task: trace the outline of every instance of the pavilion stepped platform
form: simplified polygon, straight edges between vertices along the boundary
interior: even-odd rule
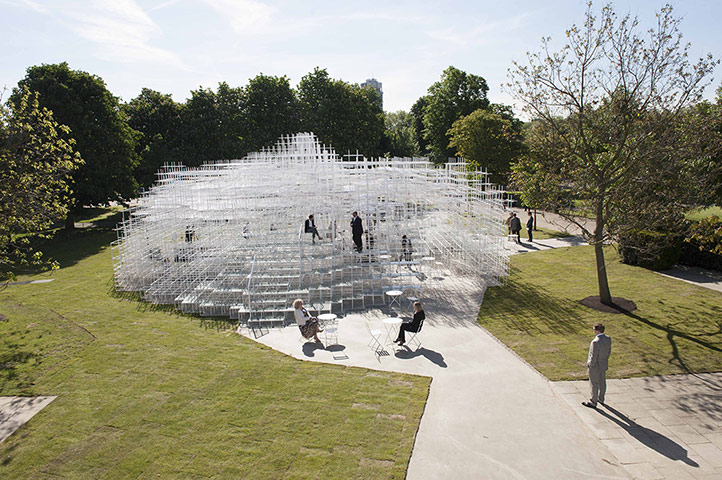
[[[330,312],[338,314],[350,310],[385,304],[385,291],[400,288],[414,288],[421,290],[425,276],[417,270],[419,260],[396,261],[397,254],[390,255],[386,250],[373,250],[362,253],[316,249],[307,257],[299,257],[299,249],[294,250],[290,248],[274,249],[274,253],[236,256],[236,261],[223,266],[210,264],[197,271],[195,278],[182,279],[183,270],[166,269],[164,276],[151,283],[144,296],[146,300],[156,303],[173,303],[180,311],[208,316],[227,316],[243,324],[285,325],[294,322],[293,301],[299,297],[313,314]]]

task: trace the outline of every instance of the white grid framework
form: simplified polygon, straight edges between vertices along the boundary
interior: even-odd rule
[[[141,291],[146,301],[173,305],[185,312],[213,316],[230,316],[242,324],[282,322],[293,319],[293,299],[300,298],[315,312],[337,312],[385,303],[385,292],[391,289],[414,290],[429,288],[443,269],[477,279],[480,286],[501,284],[508,273],[509,261],[505,248],[504,193],[487,182],[487,172],[472,170],[464,161],[436,167],[424,158],[367,159],[360,155],[341,157],[319,143],[314,134],[304,133],[281,138],[275,147],[251,154],[241,160],[208,163],[197,169],[167,164],[158,175],[158,181],[125,216],[117,229],[118,239],[113,244],[115,287],[121,291]],[[357,210],[364,228],[362,253],[354,251],[350,228],[351,212]],[[304,220],[312,213],[322,239],[314,244],[303,230]],[[406,256],[402,250],[402,234],[412,242],[412,252]]]

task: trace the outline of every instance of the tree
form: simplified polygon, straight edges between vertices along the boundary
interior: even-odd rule
[[[247,141],[243,137],[244,121],[243,123],[244,95],[243,89],[239,87],[230,87],[226,82],[220,82],[217,93],[208,88],[191,91],[191,96],[181,108],[181,117],[182,155],[179,159],[184,165],[195,167],[206,161],[213,161],[223,159],[242,158],[247,151]]]
[[[428,96],[422,96],[415,102],[410,111],[413,121],[414,139],[420,155],[428,155],[429,151],[429,146],[424,134],[424,110],[428,102]]]
[[[299,108],[298,101],[287,77],[274,77],[261,74],[250,80],[244,91],[243,111],[244,129],[244,136],[248,142],[249,151],[256,151],[264,147],[273,145],[283,135],[295,134],[300,130]]]
[[[10,100],[16,104],[22,96],[23,88],[27,87],[30,91],[38,93],[38,100],[41,106],[51,110],[56,121],[69,127],[76,142],[75,146],[85,163],[74,172],[72,185],[73,193],[67,226],[72,229],[72,210],[84,205],[105,203],[109,201],[126,199],[134,196],[137,187],[132,172],[136,164],[135,135],[121,114],[119,100],[108,91],[104,82],[100,77],[84,72],[70,69],[66,62],[58,64],[35,66],[28,68],[25,78],[20,81]]]
[[[381,108],[378,93],[372,89],[363,88],[338,80],[331,79],[325,69],[316,69],[301,79],[298,89],[301,115],[301,129],[316,134],[321,142],[333,146],[341,156],[347,152],[359,152],[368,156],[380,156],[380,147],[384,129],[383,112]]]
[[[687,130],[691,133],[689,142],[696,142],[697,151],[703,152],[690,160],[692,168],[699,173],[695,185],[699,188],[703,206],[722,205],[722,86],[717,88],[715,104],[704,100],[690,109],[686,119],[689,125]]]
[[[456,150],[456,154],[463,157],[468,161],[480,167],[485,167],[490,173],[490,178],[493,183],[506,184],[510,173],[510,166],[512,162],[516,161],[524,149],[522,133],[522,122],[514,117],[509,108],[501,105],[492,105],[489,110],[479,109],[455,121],[449,132],[450,141],[449,145]]]
[[[16,98],[5,107],[0,105],[0,280],[6,281],[14,278],[13,269],[19,265],[29,263],[42,264],[42,253],[32,251],[30,244],[31,236],[44,236],[42,232],[66,216],[69,200],[71,175],[82,163],[80,156],[73,148],[74,141],[68,137],[70,132],[68,128],[55,122],[50,111],[39,106],[38,95],[23,87],[16,92]]]
[[[181,123],[180,111],[182,106],[175,102],[170,95],[164,94],[144,87],[139,95],[123,106],[123,112],[130,127],[138,133],[136,152],[140,161],[134,172],[135,179],[140,186],[147,188],[154,183],[156,174],[162,165],[166,163],[178,162],[182,154],[182,139],[180,135]]]
[[[428,143],[431,159],[437,163],[442,163],[455,155],[454,149],[449,146],[449,140],[447,134],[456,120],[473,112],[478,109],[486,109],[490,105],[487,96],[488,87],[484,78],[464,72],[450,65],[443,73],[440,81],[436,82],[429,88],[423,115],[424,136]]]
[[[385,124],[386,134],[389,139],[389,155],[393,157],[411,157],[419,155],[419,151],[414,138],[414,117],[409,113],[401,111],[395,112],[387,112],[385,115]]]
[[[687,58],[689,45],[682,45],[679,22],[668,5],[658,13],[656,27],[641,33],[638,20],[628,15],[618,18],[610,4],[602,8],[599,18],[595,17],[590,2],[583,27],[573,26],[567,31],[567,46],[553,53],[549,38],[543,40],[541,53],[528,54],[528,65],[514,63],[509,72],[511,83],[507,86],[535,121],[529,140],[531,152],[515,168],[515,178],[527,202],[555,209],[571,221],[575,221],[578,207],[594,216],[596,226],[592,232],[576,221],[595,250],[599,296],[602,303],[612,305],[602,245],[642,227],[651,230],[668,228],[679,217],[688,183],[682,158],[689,158],[682,119],[685,108],[699,100],[716,62],[709,56],[692,65]]]

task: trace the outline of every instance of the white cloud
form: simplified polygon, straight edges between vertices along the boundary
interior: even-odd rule
[[[148,13],[151,12],[163,9],[164,8],[171,6],[179,2],[181,0],[167,0],[147,10]]]
[[[116,61],[125,63],[150,61],[181,65],[181,61],[174,52],[150,45],[151,38],[161,34],[160,28],[154,22],[139,6],[134,0],[95,0],[89,8],[83,1],[64,7],[62,14],[69,20],[70,28],[83,38],[96,44],[96,55],[103,60]]]
[[[528,19],[532,16],[532,12],[524,12],[516,16],[489,22],[482,23],[476,27],[471,29],[466,29],[455,27],[450,27],[442,29],[429,30],[425,32],[430,38],[441,42],[463,47],[488,43],[492,41],[509,35],[513,32],[523,27]]]
[[[31,0],[0,0],[0,3],[9,5],[17,7],[23,7],[31,9],[39,13],[45,14],[49,13],[49,10],[43,6]]]
[[[269,23],[269,21],[276,11],[276,8],[263,3],[250,0],[203,0],[206,4],[222,16],[227,19],[234,31],[242,34],[255,32],[261,29]]]

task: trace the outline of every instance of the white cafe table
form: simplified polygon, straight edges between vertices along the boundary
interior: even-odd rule
[[[317,318],[323,323],[332,322],[337,319],[337,315],[332,313],[326,313],[322,314],[319,314]]]
[[[390,298],[389,307],[393,306],[393,304],[395,304],[400,307],[401,307],[400,301],[400,297],[404,294],[401,290],[390,290],[385,293]]]
[[[398,335],[398,329],[403,322],[402,318],[398,317],[389,317],[383,319],[382,322],[384,325],[386,332],[387,340],[386,344],[392,344],[395,339]]]

